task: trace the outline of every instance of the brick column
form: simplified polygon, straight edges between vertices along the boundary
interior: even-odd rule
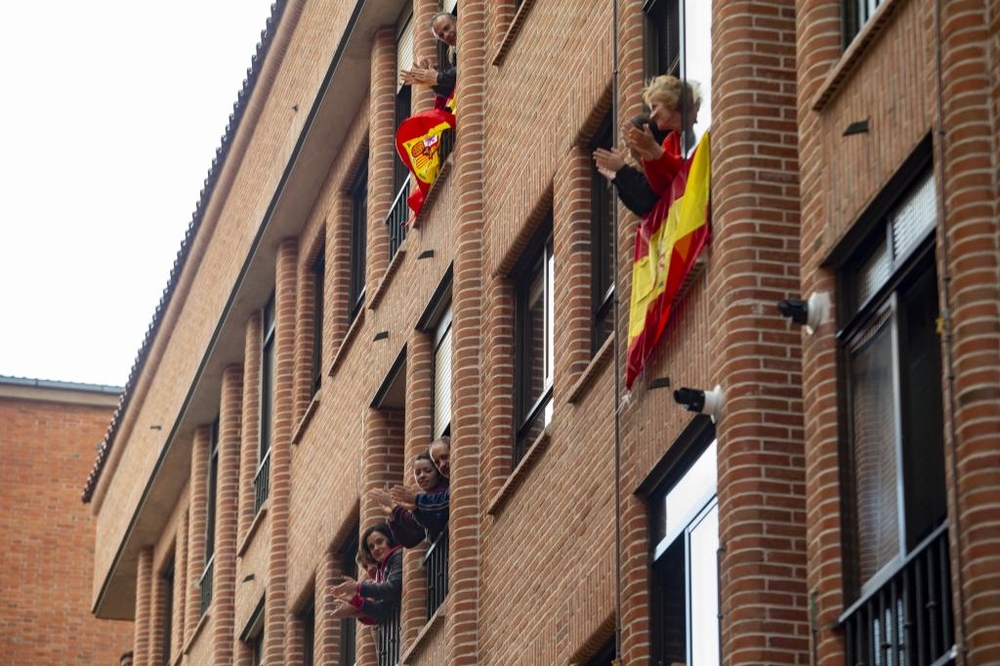
[[[134,655],[133,662],[135,666],[150,666],[150,637],[149,633],[151,616],[153,561],[153,548],[145,548],[140,552],[137,566],[136,605],[134,625],[135,634],[133,651]]]
[[[839,421],[838,410],[836,316],[810,336],[802,336],[802,385],[804,421],[807,518],[807,589],[816,614],[812,621],[810,640],[819,665],[835,666],[844,662],[844,638],[837,627],[839,614],[844,610]],[[800,165],[800,249],[801,279],[799,292],[789,291],[787,298],[824,291],[833,295],[836,288],[834,275],[820,265],[823,257],[813,249],[824,240],[827,218],[823,197],[825,160],[820,115],[812,110],[813,100],[842,51],[841,3],[837,0],[799,0],[796,7],[797,29],[797,52],[798,126]],[[795,333],[796,327],[789,325],[788,332]]]
[[[414,49],[414,62],[419,63],[425,59],[429,60],[433,67],[438,68],[438,41],[430,30],[431,17],[440,10],[440,0],[414,0],[413,7],[414,34],[415,38]],[[433,107],[435,93],[430,87],[422,86],[413,86],[411,104],[413,112],[423,111]]]
[[[482,359],[483,393],[481,398],[483,406],[481,444],[482,469],[485,499],[495,497],[508,477],[513,465],[511,433],[515,431],[513,398],[514,392],[514,332],[513,328],[515,304],[514,288],[508,279],[492,276],[485,287],[485,306],[483,347],[487,352]],[[453,414],[456,402],[453,394]]]
[[[216,664],[232,663],[235,637],[235,593],[239,474],[240,440],[243,374],[241,366],[228,366],[223,373],[220,397],[218,469],[218,480],[216,498],[215,555],[213,574],[213,656]]]
[[[402,474],[405,484],[415,484],[412,474],[412,462],[418,453],[427,452],[433,428],[433,341],[430,334],[414,330],[407,343],[405,432]],[[404,579],[405,583],[401,609],[401,643],[404,648],[414,639],[426,622],[426,573],[422,563],[426,550],[426,545],[404,550]]]
[[[396,46],[394,27],[379,29],[375,34],[371,63],[368,200],[368,224],[366,286],[369,297],[380,281],[388,265],[389,237],[384,223],[396,193],[393,187],[394,152],[394,136],[396,80],[395,76]]]
[[[332,617],[333,608],[335,599],[329,591],[340,579],[342,571],[336,552],[328,551],[321,566],[316,572],[315,581],[316,614],[315,647],[314,655],[316,664],[338,664],[341,653],[341,620]]]
[[[254,505],[254,480],[258,463],[260,442],[260,398],[262,327],[261,313],[257,311],[246,322],[245,338],[243,389],[243,407],[239,473],[238,536],[239,544],[245,539],[255,516]]]
[[[148,628],[148,663],[152,666],[159,665],[163,663],[165,645],[164,636],[166,613],[167,582],[163,575],[154,569],[152,574],[150,610]]]
[[[450,613],[446,629],[449,663],[457,666],[479,663],[480,533],[481,500],[480,463],[480,443],[482,438],[480,353],[482,342],[483,306],[483,161],[486,63],[487,1],[470,0],[463,3],[459,39],[459,68],[462,73],[457,91],[461,104],[461,127],[456,140],[456,192],[454,229],[455,241],[453,300],[451,503],[450,509],[449,604]]]
[[[295,295],[298,248],[296,239],[284,239],[279,246],[276,263],[275,330],[275,379],[273,411],[274,415],[273,434],[270,455],[270,478],[269,511],[270,533],[265,608],[265,653],[267,663],[285,663],[284,644],[286,630],[287,600],[288,553],[291,450],[291,440],[293,428],[294,353],[295,349]]]
[[[190,601],[185,606],[185,634],[188,640],[192,637],[201,617],[201,596],[199,584],[205,565],[206,528],[207,512],[207,475],[211,434],[211,428],[206,426],[197,429],[193,440],[190,485],[190,500],[188,529],[187,596]]]
[[[995,510],[1000,479],[1000,458],[997,454],[997,435],[1000,431],[1000,249],[1000,222],[998,218],[998,148],[996,55],[999,5],[981,0],[941,1],[942,113],[936,157],[943,158],[943,173],[939,172],[947,238],[938,237],[938,257],[948,262],[938,267],[950,273],[950,282],[946,282],[950,323],[943,306],[945,337],[945,374],[946,417],[954,428],[947,431],[946,451],[953,586],[955,590],[956,639],[960,649],[963,618],[967,652],[964,662],[971,664],[996,663],[1000,658],[1000,557],[995,538],[1000,532],[1000,514]],[[952,470],[952,455],[957,461],[957,470]],[[946,378],[953,372],[953,384]]]
[[[556,398],[560,403],[591,360],[592,281],[591,256],[591,156],[584,147],[574,146],[556,174],[554,186],[554,220],[561,233],[554,234],[554,248],[557,282],[560,286],[557,292],[555,318],[560,324],[555,330],[559,381],[555,386]]]
[[[726,389],[727,404],[718,427],[720,572],[723,659],[725,664],[797,664],[809,660],[808,594],[801,574],[806,564],[805,485],[799,331],[791,331],[775,310],[774,302],[799,289],[799,199],[795,112],[795,21],[793,0],[717,1],[713,31],[713,63],[739,62],[741,66],[715,67],[712,98],[724,101],[713,109],[712,127],[713,276],[709,283],[711,302],[716,304],[711,342],[713,352],[712,375]],[[757,34],[751,16],[768,16],[767,37]],[[776,90],[761,90],[754,83],[763,79],[782,82]],[[752,141],[745,140],[749,128],[754,128]],[[724,103],[739,98],[747,103]]]

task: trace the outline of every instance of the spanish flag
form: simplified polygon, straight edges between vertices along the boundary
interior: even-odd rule
[[[419,212],[428,191],[438,175],[442,162],[440,156],[441,135],[444,131],[455,128],[455,115],[448,110],[435,108],[414,115],[401,122],[396,135],[396,149],[400,158],[417,180],[417,188],[409,195],[408,204],[415,218]]]
[[[626,387],[630,388],[664,331],[670,315],[673,302],[710,236],[709,215],[709,134],[705,131],[692,158],[684,162],[671,187],[651,212],[644,217],[637,230],[635,245],[629,324],[626,375]]]

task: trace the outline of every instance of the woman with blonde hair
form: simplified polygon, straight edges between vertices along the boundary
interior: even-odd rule
[[[661,75],[652,79],[643,91],[643,99],[650,109],[650,119],[660,130],[668,134],[659,144],[650,129],[646,127],[641,129],[629,124],[623,130],[628,148],[636,156],[641,159],[646,176],[653,190],[661,195],[668,191],[683,162],[681,147],[683,133],[695,124],[701,100],[698,84],[689,83],[671,75]]]

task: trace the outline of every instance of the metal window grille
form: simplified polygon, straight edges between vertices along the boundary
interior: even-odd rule
[[[398,664],[400,643],[400,621],[398,607],[384,622],[378,625],[378,662],[379,666],[395,666]]]
[[[203,615],[208,609],[211,604],[213,593],[213,584],[214,558],[209,561],[204,570],[199,582],[200,596],[200,615]]]
[[[945,524],[928,537],[906,560],[896,573],[877,589],[853,605],[841,619],[845,632],[847,664],[877,666],[893,664],[936,665],[953,664],[956,653],[951,601],[952,597],[947,525]]]
[[[430,618],[440,606],[448,594],[448,573],[449,535],[446,529],[430,546],[423,560],[427,578],[427,617]]]
[[[407,224],[410,212],[407,202],[410,190],[410,184],[408,178],[399,189],[386,220],[389,233],[389,259],[391,260],[405,240],[407,232]]]
[[[269,495],[269,482],[270,450],[265,455],[265,457],[258,469],[254,481],[254,513],[258,513]]]

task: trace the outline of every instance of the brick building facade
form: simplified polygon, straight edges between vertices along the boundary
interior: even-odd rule
[[[0,446],[4,461],[0,469],[0,494],[5,510],[0,521],[0,543],[4,544],[0,570],[0,587],[4,590],[0,616],[0,649],[7,664],[116,664],[119,655],[132,647],[132,622],[98,620],[90,612],[94,546],[94,520],[88,508],[79,503],[79,479],[91,468],[95,448],[107,431],[108,420],[118,402],[121,388],[0,376]]]
[[[83,493],[97,517],[93,610],[100,617],[135,618],[136,663],[391,663],[424,664],[610,664],[618,625],[625,664],[920,663],[992,664],[1000,653],[996,560],[1000,353],[997,196],[1000,4],[994,0],[619,1],[609,2],[507,0],[459,2],[459,128],[452,152],[421,213],[408,229],[392,135],[399,119],[433,104],[428,90],[400,88],[397,74],[408,62],[440,57],[428,26],[437,1],[277,2],[137,366]],[[589,154],[641,107],[645,78],[665,70],[701,82],[705,99],[696,129],[712,126],[712,242],[675,309],[664,339],[626,400],[616,375],[624,349],[635,217],[620,208],[616,220]],[[407,479],[410,459],[442,431],[451,436],[451,514],[447,540],[406,551],[398,642],[332,617],[331,583],[353,570],[359,530],[381,520],[365,492]],[[679,408],[672,388],[719,386],[727,398],[717,423]],[[781,317],[775,303],[810,299],[808,330]]]

